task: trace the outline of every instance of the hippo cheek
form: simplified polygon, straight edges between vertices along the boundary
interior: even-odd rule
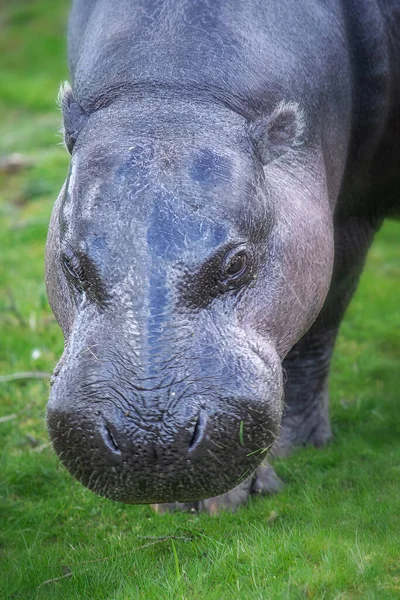
[[[98,387],[96,394],[88,396],[85,390],[88,386],[82,381],[80,388],[69,385],[68,368],[58,377],[49,400],[47,416],[49,433],[55,449],[61,460],[71,474],[92,491],[111,499],[127,503],[156,503],[197,500],[221,494],[233,488],[251,473],[265,457],[277,434],[280,418],[282,384],[280,375],[266,376],[264,366],[263,381],[268,381],[267,385],[254,379],[247,390],[239,382],[234,386],[224,383],[225,392],[208,386],[206,390],[198,388],[189,397],[178,387],[156,391],[121,390],[118,383],[112,382]],[[252,396],[238,394],[253,388]],[[237,388],[237,393],[233,395],[233,387]]]

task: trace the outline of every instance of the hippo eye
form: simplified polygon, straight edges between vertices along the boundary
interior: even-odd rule
[[[82,267],[78,258],[70,249],[66,249],[62,255],[62,264],[65,272],[68,278],[78,289],[82,289],[82,282],[84,275]]]
[[[247,270],[249,261],[248,256],[244,249],[239,250],[235,249],[228,252],[225,256],[223,262],[223,274],[227,280],[235,280],[244,275]]]

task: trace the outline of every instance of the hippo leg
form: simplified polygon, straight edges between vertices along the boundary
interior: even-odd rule
[[[274,456],[287,456],[293,448],[309,444],[319,447],[325,445],[332,437],[329,415],[329,402],[328,381],[330,362],[336,336],[337,330],[319,330],[319,322],[311,329],[290,352],[284,362],[284,367],[287,378],[285,386],[285,413],[282,421],[280,437],[275,444],[272,451]]]
[[[283,363],[287,378],[285,386],[285,411],[282,421],[280,436],[272,450],[272,456],[287,456],[293,448],[310,444],[319,447],[327,443],[332,437],[329,415],[329,401],[328,382],[330,363],[338,330],[345,311],[357,286],[369,246],[380,223],[377,219],[352,217],[345,225],[336,229],[335,240],[336,251],[334,272],[330,291],[324,306],[316,321],[307,333],[290,351]]]

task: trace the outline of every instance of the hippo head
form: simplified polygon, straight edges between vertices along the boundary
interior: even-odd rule
[[[111,499],[129,503],[187,501],[219,495],[243,481],[263,459],[278,433],[283,407],[282,359],[317,316],[326,295],[331,275],[333,242],[326,180],[320,151],[310,143],[302,148],[298,143],[302,128],[294,105],[280,105],[267,116],[252,122],[222,106],[175,99],[117,101],[87,116],[67,91],[63,102],[67,144],[73,153],[69,174],[54,209],[47,244],[46,275],[49,300],[65,336],[65,350],[54,374],[47,415],[49,432],[56,452],[69,471],[88,488]]]

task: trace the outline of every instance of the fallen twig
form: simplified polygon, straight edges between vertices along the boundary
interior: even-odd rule
[[[0,376],[0,382],[8,382],[16,380],[27,379],[48,379],[51,377],[51,373],[47,372],[35,371],[31,371],[29,372],[17,372],[12,374]]]
[[[50,583],[57,582],[65,578],[72,576],[72,571],[69,572],[61,576],[55,578],[49,579],[40,584],[36,589],[37,590],[42,587]]]
[[[2,417],[0,417],[0,423],[6,422],[14,419],[17,418],[18,415],[15,413],[14,414],[10,414]]]
[[[144,536],[138,535],[139,539],[155,541],[165,541],[170,539],[184,541],[193,541],[194,537],[192,535],[182,536],[173,535],[169,536]]]
[[[40,453],[47,448],[51,446],[51,443],[49,442],[45,443],[43,443],[37,446],[32,450],[35,452]]]

